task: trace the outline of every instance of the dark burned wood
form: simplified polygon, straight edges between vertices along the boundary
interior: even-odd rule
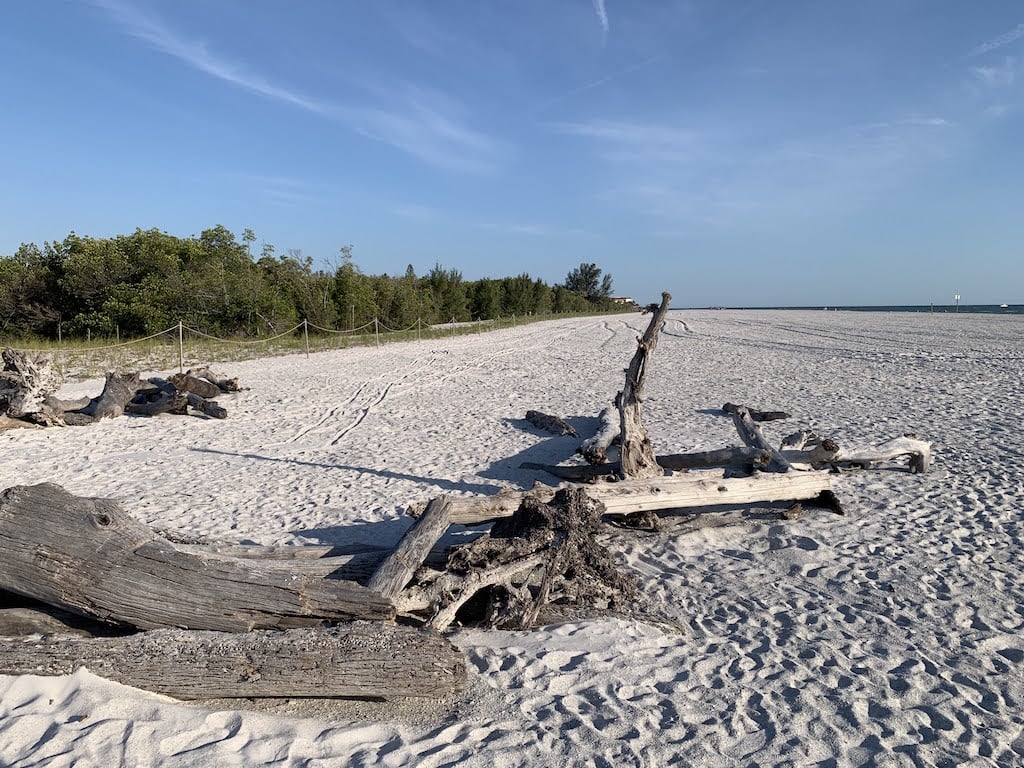
[[[747,407],[746,410],[752,420],[756,422],[761,422],[779,420],[783,420],[791,418],[790,414],[782,411],[761,411]],[[745,406],[740,406],[730,403],[725,403],[722,408],[725,413],[733,415],[741,408],[745,408]]]
[[[228,413],[226,409],[213,400],[205,399],[189,391],[186,395],[188,405],[193,411],[201,413],[212,418],[221,419],[227,418]]]
[[[620,419],[621,463],[621,475],[626,478],[656,477],[663,472],[656,462],[654,450],[643,422],[641,402],[643,398],[648,361],[657,344],[658,336],[671,300],[671,294],[663,291],[661,304],[653,311],[651,321],[646,331],[638,340],[638,348],[626,371],[625,384],[618,398]]]
[[[287,562],[232,558],[184,552],[126,513],[114,500],[78,498],[52,484],[9,488],[0,494],[0,584],[10,591],[104,621],[143,628],[174,627],[228,631],[320,625],[325,620],[369,619],[392,620],[395,614],[392,602],[352,582],[327,580],[318,575],[296,574]]]
[[[129,636],[93,639],[60,637],[14,640],[0,643],[0,674],[65,675],[83,667],[103,678],[184,700],[249,697],[339,697],[385,699],[404,697],[440,697],[463,690],[466,678],[466,661],[463,653],[438,634],[418,629],[363,622],[356,622],[331,628],[258,631],[240,634],[169,629],[137,633]]]
[[[538,428],[556,435],[565,435],[576,436],[577,432],[572,426],[559,417],[547,414],[534,410],[528,410],[525,416],[526,420],[534,426]]]
[[[444,495],[432,500],[423,514],[404,535],[395,549],[386,559],[369,580],[368,588],[389,598],[395,598],[408,583],[417,569],[421,566],[432,548],[449,527],[451,506],[450,500]]]
[[[471,543],[452,549],[445,573],[420,573],[420,582],[399,600],[399,605],[416,606],[430,615],[428,625],[442,630],[455,622],[459,611],[468,601],[482,592],[484,623],[494,627],[525,628],[534,623],[541,606],[554,601],[596,608],[610,607],[630,598],[635,592],[635,579],[619,571],[607,550],[595,541],[605,507],[578,488],[560,489],[548,503],[527,496],[511,518],[497,522],[490,531]]]
[[[617,401],[614,407],[605,407],[598,416],[599,425],[596,434],[584,441],[576,451],[590,464],[595,465],[605,464],[608,460],[607,452],[612,443],[619,438],[621,427]]]
[[[175,390],[167,391],[154,388],[143,388],[137,392],[134,398],[125,408],[125,412],[131,415],[142,416],[153,416],[163,413],[169,413],[182,415],[186,413],[188,402],[187,393]]]

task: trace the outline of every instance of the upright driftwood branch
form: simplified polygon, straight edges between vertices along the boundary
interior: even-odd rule
[[[657,344],[658,336],[671,300],[669,292],[663,292],[660,306],[652,309],[652,318],[646,331],[638,340],[638,348],[626,371],[624,387],[618,398],[621,438],[621,475],[625,478],[657,477],[663,473],[656,460],[654,450],[643,422],[642,404],[648,361]]]
[[[392,620],[396,612],[390,600],[352,582],[325,580],[321,574],[298,573],[285,561],[243,559],[184,552],[126,513],[114,500],[78,498],[52,484],[8,488],[0,494],[0,584],[9,591],[81,614],[142,629],[174,627],[228,631],[320,625],[325,620],[369,619]]]

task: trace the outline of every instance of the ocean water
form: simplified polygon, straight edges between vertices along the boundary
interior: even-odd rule
[[[1006,306],[994,305],[942,305],[889,305],[867,306],[785,306],[763,307],[712,307],[716,309],[762,309],[785,310],[812,310],[874,312],[950,313],[985,314],[1008,314],[1013,315],[1024,314],[1024,304],[1011,304]]]

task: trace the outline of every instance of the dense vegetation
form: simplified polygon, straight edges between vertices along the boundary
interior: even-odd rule
[[[228,336],[263,337],[286,331],[305,319],[314,327],[341,330],[360,327],[376,318],[385,326],[402,330],[420,321],[427,324],[556,312],[610,310],[611,277],[591,263],[570,271],[564,284],[551,286],[528,275],[466,281],[458,270],[435,266],[426,276],[417,276],[410,265],[402,276],[364,274],[353,261],[351,246],[342,247],[338,266],[332,271],[313,268],[312,260],[295,251],[275,256],[273,245],[264,245],[257,259],[251,251],[256,236],[247,228],[240,243],[230,230],[218,225],[197,237],[179,238],[154,229],[108,238],[89,238],[71,233],[61,242],[22,245],[14,255],[0,257],[0,334],[17,337],[141,337],[164,330],[180,321],[206,333]]]

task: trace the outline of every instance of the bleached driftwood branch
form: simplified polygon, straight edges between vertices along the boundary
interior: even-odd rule
[[[653,477],[663,474],[655,459],[654,450],[643,422],[642,403],[648,362],[657,345],[659,333],[671,301],[671,294],[663,292],[660,306],[648,308],[652,311],[652,318],[646,331],[638,340],[638,348],[626,371],[624,388],[618,397],[621,448],[620,453],[621,473],[624,478],[636,478]]]
[[[689,508],[714,505],[815,499],[832,489],[828,472],[758,473],[749,477],[726,477],[723,471],[709,470],[672,476],[624,480],[612,483],[599,483],[587,487],[587,494],[605,505],[607,515],[626,515],[634,512]],[[557,489],[539,486],[530,491],[504,491],[492,496],[452,498],[451,523],[471,525],[478,524],[512,515],[526,496],[533,496],[543,501],[551,498]]]

